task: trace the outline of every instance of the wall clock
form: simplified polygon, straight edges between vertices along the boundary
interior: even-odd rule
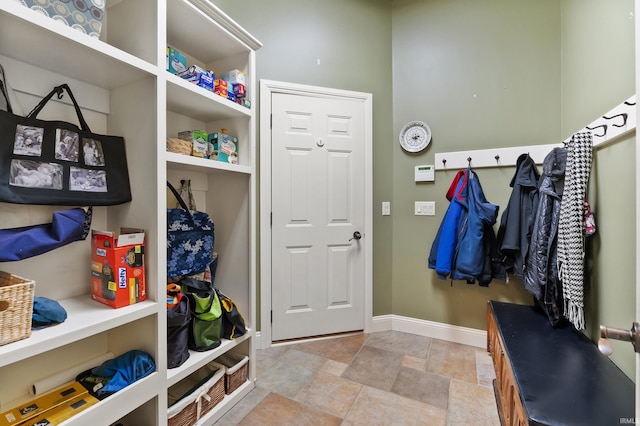
[[[421,121],[412,121],[405,124],[402,128],[399,135],[399,142],[403,149],[409,152],[418,152],[428,147],[431,141],[431,131],[428,125]]]

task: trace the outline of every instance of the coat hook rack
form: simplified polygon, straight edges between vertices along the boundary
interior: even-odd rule
[[[628,117],[628,114],[626,113],[619,113],[621,114],[617,114],[610,117],[606,116],[602,116],[602,118],[609,120],[610,120],[619,116],[623,118],[623,123],[621,124],[612,124],[612,126],[617,127],[622,127],[626,126]]]
[[[603,137],[605,136],[607,132],[608,126],[607,124],[602,124],[592,127],[584,127],[589,130],[594,130],[600,127],[604,128],[603,129],[603,133],[601,134],[594,134],[594,136]]]

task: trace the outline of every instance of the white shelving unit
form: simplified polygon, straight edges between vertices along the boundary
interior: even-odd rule
[[[43,255],[22,261],[0,264],[1,269],[36,281],[36,295],[58,300],[67,311],[68,319],[62,324],[34,332],[26,339],[0,346],[0,412],[32,398],[27,391],[33,383],[108,352],[118,355],[135,348],[150,353],[156,362],[157,371],[66,421],[67,425],[106,424],[167,425],[167,389],[230,350],[249,356],[249,380],[202,418],[198,425],[211,425],[255,386],[255,295],[256,211],[255,52],[262,44],[207,0],[107,0],[103,30],[98,40],[11,1],[0,2],[0,59],[23,112],[28,112],[54,85],[69,83],[93,132],[125,136],[133,202],[118,206],[94,208],[93,229],[117,230],[121,227],[144,227],[147,237],[145,253],[147,301],[115,310],[90,299],[90,241],[76,242]],[[236,302],[249,328],[248,333],[209,352],[194,352],[182,366],[169,370],[166,366],[166,314],[164,305],[166,273],[166,209],[175,203],[164,184],[167,179],[178,186],[180,179],[191,179],[198,210],[209,212],[216,226],[215,250],[220,256],[214,285]],[[238,68],[247,74],[247,96],[254,108],[246,108],[187,82],[166,71],[166,49],[169,44],[187,55],[188,62],[214,70],[217,74]],[[239,164],[231,164],[166,152],[166,137],[175,137],[178,131],[192,129],[214,132],[224,128],[239,138]],[[0,204],[3,228],[47,222],[54,207]],[[67,97],[49,104],[38,118],[77,122]]]

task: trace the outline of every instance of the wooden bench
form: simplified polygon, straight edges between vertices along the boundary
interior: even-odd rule
[[[627,424],[634,423],[635,385],[616,365],[600,352],[594,343],[571,326],[553,329],[546,316],[531,306],[489,301],[488,314],[487,349],[493,360],[496,376],[494,387],[501,423],[505,425],[593,425],[597,426]]]

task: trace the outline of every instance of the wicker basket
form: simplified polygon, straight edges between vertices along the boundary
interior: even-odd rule
[[[166,147],[168,151],[181,154],[187,155],[191,155],[192,153],[193,146],[192,142],[179,139],[175,138],[168,138],[167,141]]]
[[[0,270],[0,345],[6,344],[23,339],[28,338],[31,334],[31,327],[35,285],[35,281],[22,278]]]
[[[225,367],[225,391],[227,395],[232,393],[239,387],[247,381],[248,377],[249,357],[243,355],[231,352],[229,352],[216,359],[216,361]]]
[[[168,426],[188,426],[196,424],[201,418],[218,404],[225,397],[224,382],[225,368],[221,365],[214,362],[211,362],[188,377],[169,388],[168,393],[169,408],[168,409]]]

